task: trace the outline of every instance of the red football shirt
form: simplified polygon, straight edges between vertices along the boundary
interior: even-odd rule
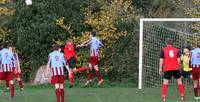
[[[72,57],[76,58],[76,54],[74,48],[74,44],[70,42],[69,42],[65,44],[64,50],[65,60],[67,60],[71,58]]]
[[[175,70],[179,70],[179,64],[178,59],[180,56],[178,49],[170,45],[169,45],[165,47],[164,47],[161,52],[160,58],[163,58],[164,68],[164,72],[169,71]]]

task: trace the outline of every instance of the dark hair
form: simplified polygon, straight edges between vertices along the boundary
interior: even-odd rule
[[[8,42],[4,42],[2,45],[3,48],[7,48],[11,46]]]
[[[166,42],[168,45],[173,45],[173,40],[170,38],[168,38]]]
[[[54,50],[59,50],[60,47],[61,49],[60,45],[56,44],[54,44]]]
[[[94,37],[96,37],[96,32],[94,30],[92,33],[93,38]]]
[[[184,49],[188,49],[190,52],[191,48],[190,46],[186,46],[185,48],[184,46]]]

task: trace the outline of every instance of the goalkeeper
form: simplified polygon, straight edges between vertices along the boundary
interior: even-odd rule
[[[190,66],[190,48],[189,47],[185,47],[183,50],[183,54],[181,55],[182,69],[181,74],[183,78],[190,78],[191,76],[192,68]]]

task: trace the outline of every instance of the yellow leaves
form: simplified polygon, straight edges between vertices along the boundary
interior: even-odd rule
[[[193,3],[196,4],[200,4],[200,0],[193,0]]]
[[[56,25],[60,27],[70,34],[72,34],[73,30],[71,28],[71,24],[67,25],[64,24],[64,17],[59,17],[61,18],[56,19]]]
[[[7,0],[0,0],[0,4],[5,4]]]

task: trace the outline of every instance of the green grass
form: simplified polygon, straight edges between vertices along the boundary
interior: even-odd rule
[[[98,88],[93,88],[89,87],[85,88],[80,88],[76,87],[71,89],[67,88],[65,90],[65,102],[161,102],[160,93],[161,95],[161,89],[159,88],[148,88],[141,90],[136,89],[138,88],[116,88],[118,87],[112,88],[102,88],[104,87]],[[54,91],[54,87],[48,85],[46,86],[27,86],[25,91],[22,92],[17,89],[16,90],[16,98],[13,102],[56,102]],[[178,89],[177,88],[169,87],[168,90],[168,97],[167,102],[180,102],[179,97]],[[192,88],[188,88],[190,89],[186,89],[186,101],[184,102],[195,102],[194,98],[193,100]],[[8,98],[9,96],[9,92],[3,92],[3,90],[0,90],[0,102],[9,102]],[[3,89],[3,87],[0,88]]]

